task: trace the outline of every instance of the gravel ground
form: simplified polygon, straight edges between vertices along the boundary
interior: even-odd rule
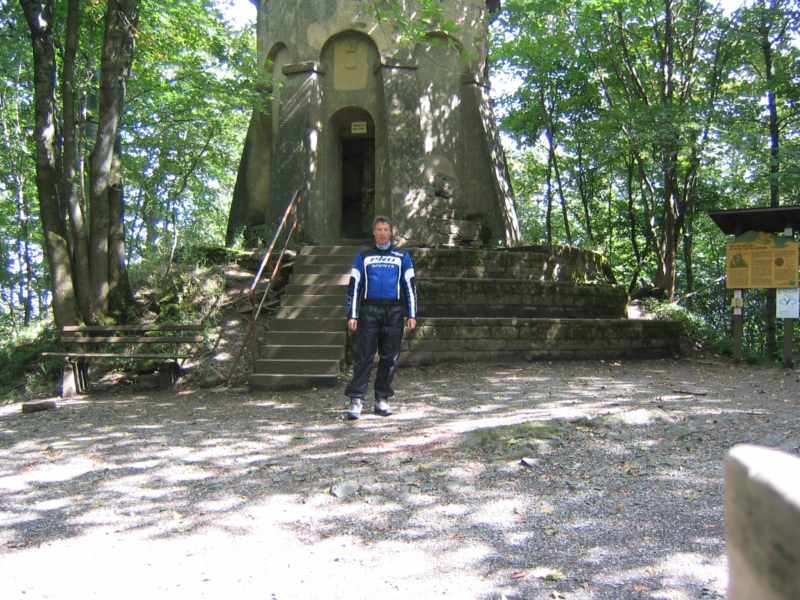
[[[743,441],[800,452],[800,415],[795,372],[735,365],[715,358],[672,361],[529,363],[507,366],[462,365],[400,371],[397,383],[397,414],[389,418],[367,415],[355,424],[343,420],[341,389],[257,394],[240,389],[183,389],[171,394],[117,387],[59,405],[59,410],[23,415],[18,404],[0,407],[0,579],[3,598],[254,598],[270,600],[318,598],[510,598],[596,600],[723,598],[727,579],[724,541],[722,460],[728,448]]]

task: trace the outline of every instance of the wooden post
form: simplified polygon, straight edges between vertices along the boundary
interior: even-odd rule
[[[61,395],[62,398],[70,398],[75,396],[79,393],[80,385],[78,369],[74,360],[68,357],[65,362],[62,368]]]
[[[795,318],[785,318],[783,321],[783,364],[784,368],[793,368],[793,331]]]
[[[167,361],[159,364],[158,368],[159,388],[162,389],[169,389],[173,388],[179,377],[179,368],[176,361]]]
[[[793,340],[794,318],[785,318],[783,321],[783,364],[784,368],[793,368]],[[793,227],[786,227],[784,230],[783,235],[789,239],[793,238]]]
[[[733,340],[734,344],[733,351],[733,357],[736,362],[741,362],[742,358],[742,344],[743,322],[743,297],[741,289],[734,289],[733,306]]]

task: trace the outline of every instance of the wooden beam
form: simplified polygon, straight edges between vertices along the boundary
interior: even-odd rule
[[[141,344],[156,344],[160,343],[169,344],[186,344],[199,343],[204,340],[204,336],[97,336],[79,337],[65,336],[60,339],[64,343],[86,344],[99,343],[118,343]]]

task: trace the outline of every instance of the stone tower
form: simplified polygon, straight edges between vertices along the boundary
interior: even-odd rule
[[[296,189],[304,190],[305,200],[302,215],[304,241],[315,244],[335,243],[344,238],[367,238],[374,214],[391,216],[399,242],[422,245],[444,245],[480,239],[485,245],[515,245],[520,237],[505,161],[489,101],[487,74],[488,21],[500,0],[444,0],[445,18],[458,24],[454,36],[431,30],[424,40],[412,45],[403,42],[391,24],[377,21],[370,3],[357,0],[258,0],[258,51],[267,86],[264,103],[252,116],[239,171],[229,227],[229,242],[239,229],[277,222]],[[414,10],[413,0],[396,0],[409,12]]]

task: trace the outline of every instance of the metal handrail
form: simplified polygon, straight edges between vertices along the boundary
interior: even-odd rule
[[[287,207],[279,225],[266,252],[250,287],[248,294],[251,304],[256,307],[255,296],[257,287],[272,255],[279,238],[286,228],[289,217],[293,217],[292,223],[268,280],[267,285],[255,310],[239,351],[232,364],[227,381],[229,385],[233,377],[246,348],[255,332],[258,319],[280,268],[292,237],[299,225],[299,207],[303,198],[302,193],[298,189]]]
[[[255,295],[255,291],[263,272],[267,265],[271,256],[277,241],[284,228],[289,217],[296,205],[299,205],[302,198],[301,191],[297,189],[291,201],[284,212],[282,219],[262,260],[251,285],[249,293],[252,300]],[[293,232],[297,222],[297,214],[295,210],[295,222],[292,231]],[[285,247],[281,255],[285,252]]]

